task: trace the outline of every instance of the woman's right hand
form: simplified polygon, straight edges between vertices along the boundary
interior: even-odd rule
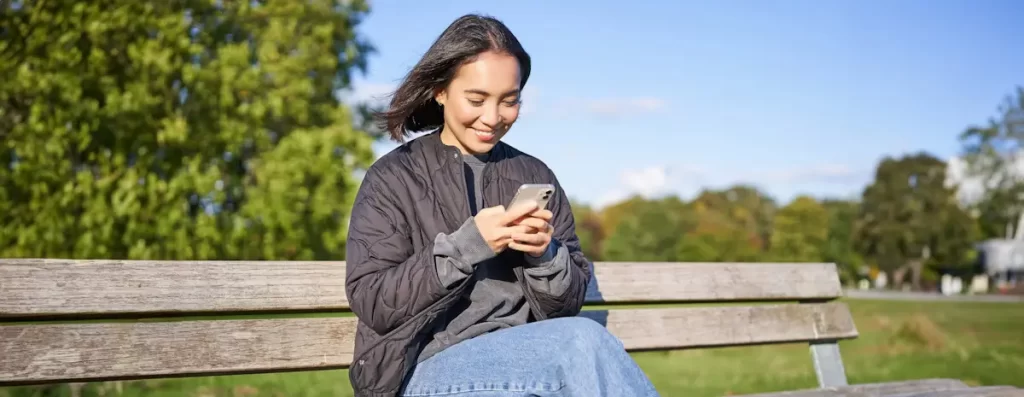
[[[503,205],[481,209],[474,218],[475,223],[480,233],[496,255],[505,250],[512,239],[513,233],[527,233],[528,226],[514,225],[517,221],[533,212],[538,208],[536,203],[532,201],[507,209]]]

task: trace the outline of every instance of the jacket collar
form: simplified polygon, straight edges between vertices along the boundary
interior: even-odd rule
[[[415,139],[423,144],[425,151],[432,154],[440,166],[448,165],[452,160],[460,160],[459,164],[461,164],[461,153],[457,148],[448,145],[442,142],[440,136],[440,129]],[[497,162],[505,158],[508,152],[505,142],[499,141],[492,150],[489,157],[489,162]]]

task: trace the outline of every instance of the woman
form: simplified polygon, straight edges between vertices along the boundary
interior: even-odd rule
[[[650,396],[656,392],[616,338],[594,321],[574,316],[580,312],[591,273],[590,264],[581,251],[568,200],[550,169],[542,162],[500,141],[519,116],[520,94],[530,74],[530,58],[512,33],[495,18],[468,15],[455,20],[440,36],[397,89],[381,120],[393,139],[403,143],[409,131],[435,131],[405,143],[380,159],[368,170],[355,200],[347,243],[347,295],[359,322],[350,377],[357,396],[435,395],[486,396]],[[546,209],[534,204],[504,208],[520,185],[527,183],[551,183],[558,189]]]

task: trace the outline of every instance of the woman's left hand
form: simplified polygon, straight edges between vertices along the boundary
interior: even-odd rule
[[[529,232],[523,233],[514,233],[508,247],[528,254],[535,257],[541,257],[547,250],[552,238],[553,227],[548,223],[553,215],[551,211],[546,209],[536,211],[519,220],[518,225],[527,226],[530,228]]]

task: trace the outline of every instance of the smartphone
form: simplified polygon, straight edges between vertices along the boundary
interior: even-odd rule
[[[555,187],[551,184],[523,184],[517,191],[514,197],[506,208],[511,208],[524,202],[531,200],[536,201],[539,209],[546,209],[547,205],[555,191]]]

